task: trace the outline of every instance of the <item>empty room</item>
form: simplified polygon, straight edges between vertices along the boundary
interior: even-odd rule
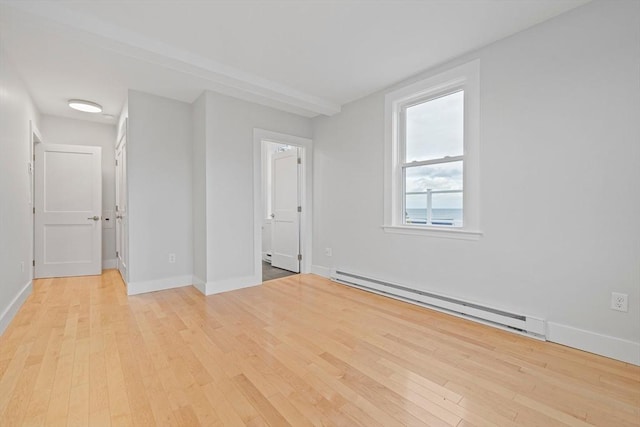
[[[0,0],[0,426],[603,426],[640,426],[640,5],[638,0],[428,0],[46,1]]]

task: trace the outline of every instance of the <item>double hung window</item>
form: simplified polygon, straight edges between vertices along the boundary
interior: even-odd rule
[[[479,89],[478,65],[477,61],[456,68],[389,93],[386,97],[387,128],[385,162],[385,230],[392,232],[439,235],[443,237],[474,238],[479,236]]]
[[[464,90],[455,87],[451,92],[447,92],[416,101],[402,106],[400,129],[403,157],[400,167],[403,179],[403,224],[451,227],[463,227],[463,204],[464,143]]]

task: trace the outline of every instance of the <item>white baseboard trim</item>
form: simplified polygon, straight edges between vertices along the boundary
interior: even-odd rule
[[[588,331],[557,323],[547,322],[547,340],[557,343],[614,359],[629,363],[636,365],[640,365],[640,343]]]
[[[331,277],[332,270],[329,268],[322,266],[316,265],[312,265],[311,268],[311,273],[314,274],[330,279]]]
[[[193,278],[192,283],[194,287],[204,295],[206,295],[206,282],[202,279],[196,276],[193,276]]]
[[[205,295],[211,295],[245,288],[260,285],[262,282],[261,274],[258,276],[254,276],[256,275],[228,279],[216,281],[210,281],[206,283],[206,290]]]
[[[33,287],[32,285],[32,281],[29,281],[20,291],[14,298],[10,303],[6,309],[0,314],[0,335],[2,335],[6,329],[28,297],[32,292]]]
[[[158,291],[182,287],[192,285],[193,279],[192,275],[186,275],[184,276],[179,276],[160,279],[138,282],[129,282],[127,285],[127,295],[135,295],[143,293]]]
[[[106,260],[102,260],[102,268],[103,270],[112,269],[116,269],[117,267],[117,259],[110,259]]]

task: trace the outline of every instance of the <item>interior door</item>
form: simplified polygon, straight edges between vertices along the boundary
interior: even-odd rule
[[[124,281],[127,282],[128,239],[127,196],[126,155],[126,135],[121,141],[116,151],[116,249],[117,267]]]
[[[288,270],[296,273],[300,271],[299,250],[300,235],[299,190],[298,155],[298,149],[293,149],[276,153],[272,156],[272,256],[271,260],[272,266]]]
[[[100,218],[102,210],[102,189],[101,148],[97,147],[40,143],[36,145],[35,226],[35,278],[92,275],[101,275],[102,261],[101,245],[102,235],[102,226]]]

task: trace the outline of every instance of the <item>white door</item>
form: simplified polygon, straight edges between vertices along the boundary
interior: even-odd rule
[[[128,239],[127,238],[128,228],[127,211],[127,191],[126,168],[126,137],[123,137],[116,151],[116,249],[117,267],[124,281],[127,282]]]
[[[299,253],[300,227],[299,198],[298,149],[292,149],[282,152],[275,153],[272,158],[272,255],[271,262],[272,266],[288,270],[296,273],[300,271]]]
[[[40,143],[36,145],[35,226],[35,278],[92,275],[101,275],[101,251],[102,229],[100,217],[102,209],[101,147],[97,147]]]

